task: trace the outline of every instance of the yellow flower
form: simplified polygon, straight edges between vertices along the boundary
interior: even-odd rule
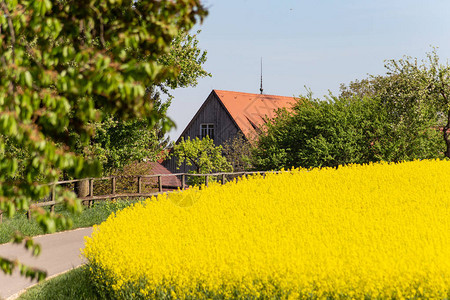
[[[380,298],[447,298],[450,285],[450,185],[442,184],[450,173],[450,162],[424,160],[394,164],[383,163],[308,170],[297,168],[281,174],[256,175],[223,185],[213,184],[202,190],[196,188],[177,193],[155,197],[119,212],[94,229],[93,237],[87,239],[84,254],[96,272],[102,273],[95,279],[116,291],[138,285],[136,292],[147,298],[156,297],[159,292],[177,299],[190,298],[206,298],[221,294],[223,298],[248,297],[274,298],[341,297],[360,299],[367,297]]]

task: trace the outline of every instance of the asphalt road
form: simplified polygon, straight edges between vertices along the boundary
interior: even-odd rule
[[[10,259],[16,259],[30,266],[36,267],[47,271],[47,276],[51,276],[59,274],[74,268],[84,263],[83,259],[81,255],[80,249],[84,248],[84,237],[92,235],[92,227],[46,235],[35,237],[34,240],[41,245],[42,252],[38,257],[34,257],[24,249],[23,245],[4,244],[0,246],[0,256]],[[22,291],[27,288],[36,284],[36,280],[31,281],[20,276],[18,270],[12,275],[6,275],[0,270],[0,299],[13,299]]]

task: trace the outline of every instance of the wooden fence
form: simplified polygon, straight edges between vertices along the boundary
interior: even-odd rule
[[[83,204],[91,207],[95,201],[111,200],[121,198],[138,198],[155,196],[162,193],[185,189],[189,187],[189,179],[200,177],[205,178],[203,183],[206,187],[212,180],[217,181],[223,184],[231,180],[241,178],[239,177],[255,174],[266,174],[266,170],[261,172],[239,172],[223,173],[201,174],[180,173],[172,174],[143,175],[112,176],[97,178],[88,178],[55,182],[47,185],[51,186],[51,191],[48,197],[37,202],[30,204],[31,208],[36,207],[50,207],[50,211],[54,211],[54,207],[59,203],[56,199],[56,186],[62,186],[68,189],[74,189],[76,183],[81,182],[88,182],[88,191],[87,195],[83,197],[79,197]],[[29,219],[32,217],[29,209],[27,215]],[[2,221],[2,213],[0,210],[0,224]],[[163,179],[169,179],[172,178],[169,183]],[[109,189],[109,193],[104,192]],[[120,182],[120,187],[117,186]]]

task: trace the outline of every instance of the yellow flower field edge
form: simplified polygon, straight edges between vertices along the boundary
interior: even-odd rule
[[[201,190],[194,188],[186,191],[159,196],[120,211],[95,229],[92,238],[87,238],[83,252],[88,260],[94,282],[106,298],[166,299],[253,298],[299,299],[346,298],[373,299],[396,298],[448,298],[450,287],[450,186],[447,182],[450,174],[450,162],[426,160],[393,164],[351,165],[334,169],[296,169],[280,174],[256,175],[223,185],[214,184]]]

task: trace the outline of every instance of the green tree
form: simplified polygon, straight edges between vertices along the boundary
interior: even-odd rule
[[[445,156],[450,158],[450,139],[449,135],[450,125],[450,67],[448,63],[441,64],[435,48],[434,50],[427,54],[427,58],[419,62],[417,58],[406,57],[398,61],[392,60],[388,61],[387,66],[390,77],[395,79],[399,82],[400,88],[394,89],[390,88],[386,88],[386,92],[391,95],[397,92],[397,97],[389,96],[385,102],[392,111],[397,120],[404,126],[405,132],[410,127],[417,127],[420,123],[422,131],[431,127],[436,129],[439,128],[445,145],[442,149]],[[401,119],[397,116],[404,117]]]
[[[241,133],[236,136],[226,141],[223,145],[223,153],[227,161],[231,164],[233,169],[235,172],[248,171],[254,169],[252,151],[253,147],[252,142],[248,141]]]
[[[167,67],[174,67],[178,69],[179,73],[177,77],[169,78],[162,84],[158,85],[163,92],[170,95],[169,89],[173,89],[183,87],[196,86],[199,78],[211,76],[211,74],[204,70],[202,66],[206,61],[207,57],[207,52],[199,49],[197,36],[200,32],[199,30],[195,35],[190,35],[184,31],[180,31],[172,42],[169,52],[160,58],[159,63]]]
[[[156,122],[152,122],[147,118],[137,118],[129,120],[124,120],[114,115],[109,114],[100,122],[92,123],[95,133],[87,145],[79,144],[77,151],[86,158],[91,159],[95,158],[102,164],[103,175],[110,175],[115,172],[121,171],[123,167],[132,162],[153,161],[163,158],[165,154],[164,150],[168,142],[165,137],[166,127],[170,125],[171,121],[166,118],[166,112],[170,102],[161,103],[159,95],[149,93],[147,101],[152,101],[154,104],[154,109],[158,111],[161,119]]]
[[[389,126],[389,133],[392,138],[391,147],[397,149],[389,155],[384,157],[385,160],[392,161],[409,160],[417,158],[438,157],[443,153],[450,158],[448,135],[450,117],[448,97],[450,96],[449,81],[450,70],[448,64],[441,65],[435,49],[427,55],[427,59],[420,62],[417,58],[405,57],[399,60],[388,60],[385,65],[388,73],[384,76],[371,76],[367,79],[351,83],[348,87],[342,85],[340,97],[370,97],[379,102],[380,108],[386,115],[385,121]],[[444,137],[439,140],[439,135]],[[443,141],[447,144],[445,148]]]
[[[94,123],[95,133],[87,147],[80,145],[79,152],[85,157],[96,157],[101,162],[104,174],[108,175],[114,172],[119,172],[128,164],[132,162],[149,161],[157,161],[167,155],[165,149],[169,142],[165,135],[168,129],[175,124],[165,115],[172,100],[171,89],[196,85],[198,78],[211,75],[201,67],[206,61],[206,51],[201,51],[198,47],[197,35],[191,35],[181,30],[171,43],[169,52],[159,58],[158,62],[167,67],[176,67],[179,71],[178,75],[163,82],[147,88],[146,93],[147,101],[153,103],[154,110],[159,114],[157,122],[143,118],[139,118],[131,120],[123,120],[116,116],[110,114],[101,122]],[[162,95],[168,97],[167,101],[162,101]]]
[[[335,167],[339,165],[351,163],[361,163],[381,160],[383,154],[381,150],[386,130],[384,122],[384,115],[379,113],[378,104],[370,98],[359,99],[355,98],[338,98],[334,97],[324,101],[301,98],[291,113],[284,112],[275,119],[267,124],[267,130],[260,136],[257,147],[254,153],[257,170],[268,170],[295,167]]]
[[[170,51],[170,46],[180,31],[186,32],[207,13],[199,0],[172,1],[168,0],[109,1],[105,0],[75,1],[53,1],[2,0],[0,4],[2,13],[0,17],[0,129],[0,209],[10,217],[18,210],[28,210],[31,202],[44,198],[50,191],[49,183],[55,182],[63,172],[75,178],[99,175],[101,165],[95,160],[85,159],[74,151],[80,145],[88,145],[95,131],[94,123],[103,122],[110,114],[121,120],[130,120],[136,117],[144,118],[154,125],[161,118],[152,101],[146,101],[146,88],[173,81],[180,75],[180,68],[174,65],[166,66],[160,59]],[[31,206],[33,215],[46,232],[54,232],[56,223],[69,226],[69,221],[62,217]],[[72,193],[57,189],[57,200],[65,202],[74,212],[80,208]],[[18,176],[19,158],[6,152],[14,147],[28,154],[20,161],[24,175]],[[41,279],[46,275],[19,264],[20,269],[24,275]],[[10,274],[17,265],[6,259],[1,259],[0,264],[4,271]],[[30,239],[26,239],[26,247],[38,253],[39,249]],[[18,234],[14,240],[19,243],[25,238]]]
[[[339,97],[331,96],[324,101],[313,99],[301,100],[290,114],[286,113],[279,115],[274,121],[267,124],[267,131],[261,135],[255,154],[257,169],[277,169],[298,166],[306,167],[335,166],[351,163],[365,163],[377,161],[398,161],[442,157],[444,152],[444,140],[447,144],[445,155],[450,156],[448,135],[450,124],[449,101],[449,65],[441,65],[435,51],[427,55],[428,59],[419,64],[417,59],[406,57],[400,60],[391,60],[386,63],[387,74],[383,76],[371,76],[367,79],[350,83],[348,86],[342,85]]]
[[[206,174],[220,172],[232,172],[233,170],[231,165],[222,154],[223,151],[222,146],[216,146],[213,140],[207,136],[201,139],[197,137],[192,140],[188,137],[185,141],[183,137],[180,142],[174,145],[173,150],[173,154],[176,158],[178,167],[185,163],[187,166],[191,166],[195,169],[188,172],[190,173],[197,174]],[[191,183],[200,183],[202,180],[191,179]]]

